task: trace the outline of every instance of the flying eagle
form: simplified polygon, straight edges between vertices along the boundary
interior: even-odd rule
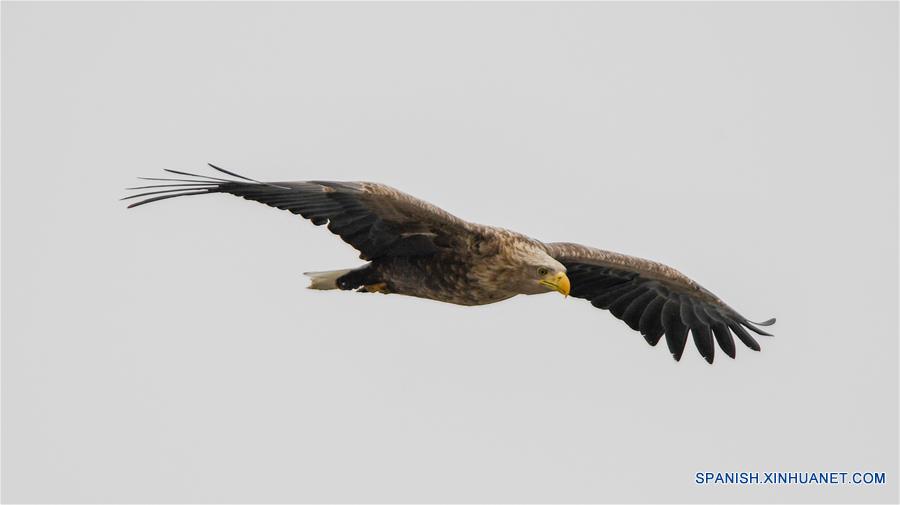
[[[323,225],[360,252],[364,265],[354,268],[322,272],[308,272],[312,289],[335,289],[407,295],[462,305],[485,305],[523,294],[529,295],[554,292],[588,300],[595,307],[608,310],[640,334],[654,347],[664,334],[670,351],[677,362],[682,357],[689,331],[700,354],[711,364],[715,353],[714,339],[729,358],[735,358],[734,335],[749,348],[759,352],[760,346],[747,330],[762,335],[770,335],[757,326],[771,326],[775,319],[753,324],[705,288],[678,271],[660,263],[572,243],[545,243],[509,230],[467,222],[439,208],[385,185],[367,182],[303,181],[291,182],[260,182],[209,164],[214,169],[238,180],[204,176],[173,170],[166,171],[192,179],[142,178],[167,183],[139,186],[128,190],[154,189],[124,198],[146,197],[128,208],[174,197],[225,192],[300,215],[318,226]]]

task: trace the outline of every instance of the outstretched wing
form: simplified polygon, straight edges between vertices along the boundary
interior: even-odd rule
[[[591,301],[595,307],[608,310],[635,330],[640,331],[649,344],[655,346],[663,335],[675,360],[680,360],[690,331],[699,352],[709,363],[713,363],[715,346],[713,340],[717,341],[720,348],[731,358],[735,358],[735,345],[732,332],[748,347],[756,351],[761,350],[758,342],[748,333],[748,329],[760,335],[770,335],[756,326],[768,326],[774,323],[775,319],[759,323],[752,323],[703,287],[673,268],[651,261],[571,243],[546,243],[549,254],[566,266],[571,285],[571,295]]]
[[[150,191],[129,196],[124,199],[146,198],[131,204],[129,208],[165,199],[183,196],[216,193],[228,193],[298,214],[319,226],[327,224],[327,228],[359,251],[362,259],[369,260],[392,255],[414,256],[431,254],[445,248],[458,248],[476,232],[476,225],[464,221],[437,207],[385,185],[363,182],[308,181],[267,183],[253,180],[210,164],[213,169],[241,180],[203,176],[172,170],[167,171],[194,179],[150,178],[143,179],[167,183],[128,188],[132,190],[154,189]]]

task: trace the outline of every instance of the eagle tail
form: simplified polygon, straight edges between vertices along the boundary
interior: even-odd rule
[[[336,282],[338,278],[352,271],[354,269],[344,269],[340,270],[313,272],[304,272],[304,275],[310,277],[311,281],[310,285],[307,287],[310,289],[325,290],[338,289],[337,282]]]

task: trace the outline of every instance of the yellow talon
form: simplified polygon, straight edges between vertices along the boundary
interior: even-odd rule
[[[384,281],[380,283],[378,283],[364,286],[366,291],[372,293],[387,293],[387,285]]]

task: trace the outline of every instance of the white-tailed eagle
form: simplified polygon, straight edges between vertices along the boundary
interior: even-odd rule
[[[128,207],[181,196],[217,193],[228,193],[298,214],[319,226],[323,225],[359,251],[365,265],[343,270],[306,273],[313,279],[310,288],[352,290],[406,295],[463,305],[485,305],[523,294],[539,294],[553,291],[588,300],[594,307],[605,309],[643,335],[649,345],[656,345],[664,334],[673,359],[680,360],[690,333],[700,354],[711,364],[715,355],[715,342],[731,359],[735,357],[734,333],[745,346],[757,351],[761,348],[749,331],[762,335],[770,335],[758,327],[772,325],[775,319],[755,324],[724,303],[721,299],[675,269],[656,262],[571,243],[544,243],[513,231],[464,221],[437,207],[385,185],[366,182],[305,181],[290,182],[260,182],[211,165],[216,170],[237,179],[203,176],[168,169],[168,171],[192,179],[144,178],[165,183],[142,186],[129,190],[154,190],[132,195],[125,199],[146,197]]]

